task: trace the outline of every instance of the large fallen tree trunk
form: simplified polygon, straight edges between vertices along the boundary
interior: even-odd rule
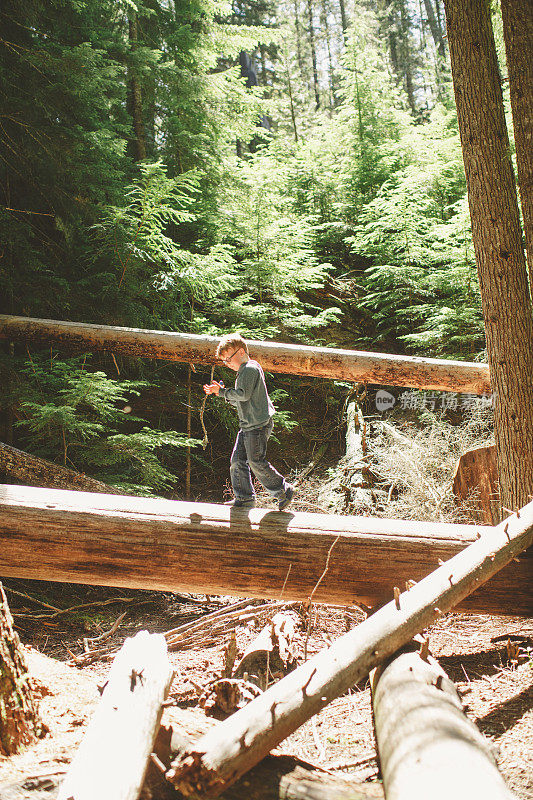
[[[475,796],[488,800],[509,800],[514,796],[508,789],[498,769],[488,741],[463,712],[462,704],[453,683],[435,660],[429,654],[425,659],[417,652],[405,652],[398,655],[389,663],[377,669],[372,677],[372,699],[376,733],[381,769],[387,800],[472,800],[472,787],[475,787]]]
[[[125,587],[279,599],[282,589],[284,600],[306,600],[314,590],[313,601],[346,605],[359,602],[373,607],[392,598],[394,586],[403,588],[408,580],[418,581],[432,571],[440,560],[449,559],[480,535],[490,535],[493,529],[488,527],[302,513],[282,513],[254,508],[248,512],[219,505],[186,503],[164,500],[0,485],[0,575]],[[532,559],[525,555],[461,605],[461,609],[488,613],[527,614],[533,606]],[[314,592],[329,555],[328,569]]]
[[[134,637],[127,640],[114,661],[99,704],[59,791],[58,800],[94,800],[99,797],[115,800],[137,800],[147,771],[149,760],[159,728],[163,707],[173,676],[168,657],[166,643],[163,636],[142,631]]]
[[[495,528],[490,528],[480,540],[470,545],[415,586],[375,613],[350,632],[341,637],[331,646],[297,669],[200,739],[189,752],[174,762],[167,776],[181,792],[190,797],[215,797],[261,760],[274,747],[330,702],[368,674],[372,668],[388,658],[413,637],[449,610],[533,542],[533,502]]]
[[[478,394],[491,393],[488,365],[484,364],[393,355],[338,349],[255,341],[249,341],[251,357],[258,359],[265,370],[276,372],[375,384]],[[105,350],[131,357],[145,357],[209,365],[216,363],[215,352],[218,339],[214,337],[161,331],[105,326],[65,321],[35,319],[0,314],[0,338],[42,344],[51,344],[83,351]]]
[[[28,485],[44,487],[49,487],[97,492],[103,492],[107,494],[124,494],[123,492],[98,480],[76,471],[32,455],[0,442],[0,471],[12,476]]]

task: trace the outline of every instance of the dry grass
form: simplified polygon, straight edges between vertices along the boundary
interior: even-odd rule
[[[492,411],[475,410],[459,425],[452,425],[441,417],[427,413],[422,420],[423,427],[399,423],[375,424],[375,434],[370,436],[368,442],[368,456],[370,468],[380,476],[387,494],[385,502],[378,503],[375,512],[378,517],[449,522],[472,522],[469,503],[458,506],[452,492],[453,477],[459,457],[469,449],[493,444]]]

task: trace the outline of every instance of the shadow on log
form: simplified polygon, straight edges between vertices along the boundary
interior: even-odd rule
[[[269,511],[257,508],[246,511],[215,505],[0,485],[0,575],[27,578],[178,592],[183,591],[210,594],[233,594],[242,598],[278,598],[283,587],[284,600],[306,601],[321,577],[331,548],[327,572],[313,596],[313,602],[348,605],[360,602],[371,608],[391,598],[395,586],[402,588],[409,581],[420,581],[438,565],[474,542],[477,536],[492,535],[493,527],[380,519],[364,517]],[[459,609],[485,613],[528,614],[533,604],[532,559],[526,554],[461,603]]]

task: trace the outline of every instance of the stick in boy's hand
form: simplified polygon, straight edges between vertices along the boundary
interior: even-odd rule
[[[223,382],[218,382],[214,381],[210,384],[206,384],[202,386],[206,395],[213,394],[218,395],[221,388],[225,388]]]

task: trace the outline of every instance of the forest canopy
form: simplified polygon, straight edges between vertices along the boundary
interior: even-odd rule
[[[6,0],[0,12],[0,158],[1,313],[214,335],[235,329],[252,338],[472,360],[483,358],[484,334],[456,113],[452,93],[442,0],[179,0],[64,0],[46,3]],[[2,353],[4,440],[135,492],[160,492],[172,488],[176,466],[193,443],[184,415],[192,402],[185,369],[94,354],[83,356],[6,346]],[[233,424],[221,407],[210,411],[221,425]],[[502,53],[501,24],[495,8],[494,25]],[[135,397],[144,398],[137,414]],[[290,414],[279,416],[290,427]],[[135,414],[122,413],[132,403]]]

